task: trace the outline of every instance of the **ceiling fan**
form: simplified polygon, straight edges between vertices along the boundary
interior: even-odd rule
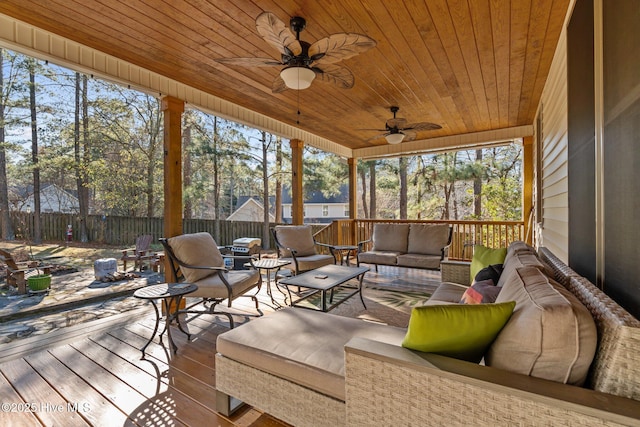
[[[256,18],[257,32],[281,53],[281,60],[269,58],[233,58],[217,59],[221,63],[250,67],[285,66],[275,80],[272,87],[272,92],[279,93],[289,88],[299,90],[308,88],[316,77],[323,81],[335,84],[342,88],[351,88],[354,83],[354,76],[347,68],[333,64],[359,54],[375,46],[376,42],[367,36],[353,33],[337,33],[321,39],[311,44],[300,39],[300,32],[306,28],[306,19],[299,17],[290,18],[290,29],[286,27],[284,23],[272,13],[264,12]]]
[[[365,130],[373,130],[385,132],[368,139],[369,141],[384,137],[389,144],[398,144],[404,141],[411,141],[415,139],[417,135],[417,131],[423,131],[441,129],[440,125],[433,123],[426,122],[414,123],[407,123],[407,120],[403,118],[397,118],[396,114],[399,110],[399,106],[391,106],[390,110],[393,114],[393,118],[386,121],[385,125],[385,129],[362,129]]]

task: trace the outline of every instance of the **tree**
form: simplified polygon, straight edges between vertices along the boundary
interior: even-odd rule
[[[187,109],[183,115],[183,133],[182,137],[183,141],[182,145],[183,161],[183,178],[182,176],[184,190],[183,195],[183,219],[189,219],[193,218],[193,199],[189,193],[192,182],[191,178],[192,174],[192,162],[191,147],[193,143],[192,140],[192,131],[194,116],[194,110]]]
[[[282,184],[283,162],[282,141],[280,137],[277,137],[276,142],[276,167],[275,174],[276,178],[275,183],[275,223],[282,223]]]
[[[474,216],[479,219],[482,215],[482,175],[478,172],[474,177],[473,186],[474,208]],[[475,151],[476,155],[476,163],[481,164],[483,157],[483,149],[479,149]]]
[[[22,57],[0,48],[0,218],[2,237],[6,240],[15,240],[15,235],[14,228],[10,218],[7,173],[7,149],[9,146],[6,141],[7,127],[12,121],[10,115],[12,107],[20,103],[13,98],[21,92],[24,86],[21,73],[23,69],[20,65]]]
[[[361,191],[362,199],[362,203],[364,218],[370,218],[369,208],[367,202],[367,170],[364,164],[361,164],[358,170],[361,180],[362,189]]]
[[[407,195],[408,190],[407,187],[407,164],[408,162],[407,157],[399,157],[399,170],[400,192],[400,200],[399,207],[400,219],[407,219],[407,202],[408,204]]]
[[[484,205],[490,218],[500,218],[506,220],[522,220],[522,207],[521,202],[522,198],[521,167],[521,146],[514,144],[513,145],[502,147],[496,147],[487,151],[491,154],[488,161],[487,181],[484,186],[483,193]]]
[[[262,171],[263,189],[263,229],[262,246],[266,249],[270,249],[269,227],[270,223],[269,218],[269,203],[268,160],[267,156],[270,143],[271,143],[272,135],[270,135],[270,141],[267,143],[266,132],[262,130],[261,134],[262,156],[262,163],[261,167]]]
[[[377,208],[376,175],[376,168],[377,162],[374,160],[367,162],[369,166],[369,170],[370,190],[369,192],[370,196],[370,204],[369,202],[370,216],[372,218],[377,218]]]
[[[34,218],[33,239],[34,243],[38,244],[42,242],[41,229],[41,203],[40,180],[40,170],[38,164],[38,132],[36,106],[36,91],[35,74],[36,63],[34,59],[29,59],[27,62],[29,73],[29,98],[31,125],[32,151],[33,183],[34,211]]]
[[[90,158],[89,147],[88,101],[87,96],[88,89],[87,76],[79,73],[75,73],[75,97],[74,120],[74,151],[76,186],[79,200],[80,220],[80,228],[79,233],[81,242],[88,242],[88,237],[86,224],[89,212],[89,184],[88,171]]]

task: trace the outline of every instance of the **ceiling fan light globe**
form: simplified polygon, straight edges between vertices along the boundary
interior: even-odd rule
[[[311,84],[315,77],[315,72],[310,69],[306,67],[293,66],[285,68],[281,71],[280,75],[286,86],[291,89],[298,90],[302,90],[308,88]]]
[[[392,133],[385,136],[385,138],[389,144],[398,144],[402,142],[405,136],[403,132],[399,132],[397,133]]]

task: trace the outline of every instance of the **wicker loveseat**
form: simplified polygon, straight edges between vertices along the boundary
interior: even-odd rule
[[[597,329],[597,350],[591,364],[583,367],[588,382],[582,387],[493,367],[480,365],[434,354],[413,351],[398,345],[407,330],[383,325],[369,325],[359,320],[295,309],[286,309],[247,324],[219,336],[216,360],[216,386],[218,390],[218,410],[224,413],[230,410],[231,395],[293,425],[456,425],[640,425],[640,323],[591,283],[571,270],[548,251],[542,247],[534,257],[540,268],[512,265],[509,270],[518,275],[534,275],[539,270],[562,284],[576,297],[590,314]],[[443,283],[429,301],[453,302],[464,287],[450,283]],[[515,311],[504,330],[513,322],[518,328],[522,319]],[[576,339],[569,335],[566,348],[571,352]],[[531,254],[524,254],[519,261],[532,260]],[[291,352],[289,357],[282,356],[283,349]]]

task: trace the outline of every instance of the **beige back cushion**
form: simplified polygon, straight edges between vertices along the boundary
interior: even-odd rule
[[[597,346],[597,333],[594,320],[589,312],[572,293],[534,267],[517,268],[511,280],[504,285],[495,302],[516,301],[516,306],[510,319],[491,346],[484,359],[487,365],[509,371],[574,385],[582,385],[585,381]]]
[[[278,242],[285,247],[290,248],[296,251],[296,255],[301,257],[315,255],[316,251],[311,226],[276,226],[275,230]],[[287,250],[282,250],[282,257],[291,257],[291,253]]]
[[[449,234],[449,224],[411,224],[408,239],[408,248],[407,252],[413,254],[438,255],[442,255],[442,248],[447,245]]]
[[[212,236],[206,232],[199,232],[201,233],[185,234],[167,239],[169,244],[177,258],[183,263],[195,266],[224,267],[224,260]],[[195,282],[208,276],[214,273],[212,270],[200,269],[180,268],[187,282]]]
[[[536,254],[526,251],[508,251],[503,266],[503,271],[498,281],[497,286],[502,287],[507,281],[511,279],[517,269],[523,267],[534,267],[546,273],[547,268],[546,264],[538,258]]]
[[[524,251],[526,252],[535,253],[536,252],[534,248],[526,243],[522,241],[513,241],[508,247],[508,253],[515,252],[520,252]]]
[[[406,253],[407,251],[409,228],[409,224],[375,224],[374,226],[372,239],[373,241],[373,251],[391,251],[395,252]]]

